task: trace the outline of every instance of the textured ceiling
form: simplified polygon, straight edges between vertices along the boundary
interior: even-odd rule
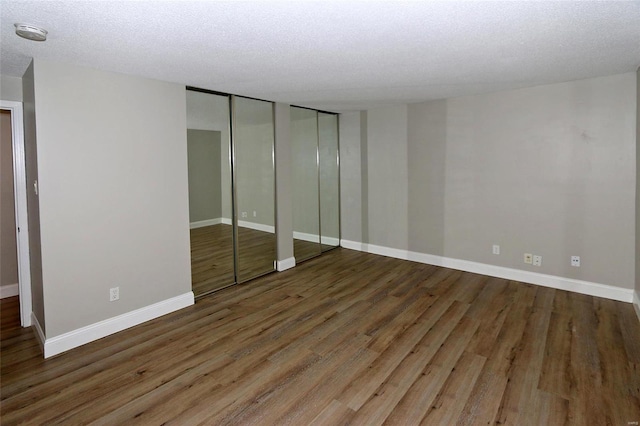
[[[330,110],[345,111],[399,103],[409,103],[635,71],[640,64],[640,2],[389,2],[343,1],[335,2],[91,1],[26,1],[2,0],[0,7],[1,40],[0,73],[20,77],[33,57],[88,66],[221,91]],[[19,22],[40,25],[49,31],[49,40],[41,44],[16,37],[13,24]]]

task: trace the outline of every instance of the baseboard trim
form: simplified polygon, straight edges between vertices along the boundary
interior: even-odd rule
[[[640,321],[640,294],[636,291],[634,291],[633,294],[633,303],[635,311],[639,321]]]
[[[276,262],[276,268],[278,272],[281,272],[292,268],[296,266],[296,262],[294,257],[292,257],[279,261]]]
[[[0,299],[17,296],[19,295],[19,285],[17,282],[16,284],[12,284],[3,286],[0,286]]]
[[[193,222],[190,223],[190,229],[194,229],[204,227],[220,224],[222,223],[223,218],[215,218],[211,219]]]
[[[48,358],[61,353],[145,322],[178,310],[194,304],[194,295],[192,291],[184,294],[102,321],[47,339],[42,335],[44,343],[44,357]],[[40,327],[36,325],[37,331]],[[40,328],[39,333],[43,332]]]
[[[406,260],[490,276],[549,287],[594,296],[631,303],[633,299],[634,290],[630,289],[625,289],[603,284],[515,269],[452,258],[421,253],[346,240],[341,240],[341,247]]]
[[[34,328],[35,328],[35,332],[41,351],[44,353],[45,334],[37,318],[33,312],[31,314],[31,323]]]

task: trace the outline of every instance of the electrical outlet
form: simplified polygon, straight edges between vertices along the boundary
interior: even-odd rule
[[[495,255],[499,255],[500,253],[500,246],[498,245],[493,245],[492,249],[492,253]]]
[[[580,256],[571,256],[571,266],[576,267],[580,267]]]
[[[533,262],[533,255],[529,253],[525,253],[524,256],[524,263],[528,264],[532,264]]]
[[[532,261],[533,266],[541,266],[542,264],[542,256],[538,255],[534,255],[533,258],[533,263]]]
[[[257,213],[254,209],[253,214],[254,219],[256,216],[257,218]]]
[[[248,217],[247,212],[241,212],[241,216],[242,218],[246,218]]]
[[[119,300],[119,287],[113,287],[115,288],[110,288],[110,301],[115,301]]]

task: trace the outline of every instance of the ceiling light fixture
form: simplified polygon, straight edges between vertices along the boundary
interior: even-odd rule
[[[45,41],[47,37],[48,32],[45,30],[28,24],[16,23],[14,25],[16,29],[15,31],[17,35],[23,38],[34,41]]]

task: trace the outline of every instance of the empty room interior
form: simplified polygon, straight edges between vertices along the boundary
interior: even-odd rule
[[[355,1],[288,2],[3,0],[0,4],[1,207],[0,282],[1,335],[0,420],[1,424],[206,424],[307,425],[590,424],[639,425],[640,412],[640,2],[486,1],[383,2]]]

